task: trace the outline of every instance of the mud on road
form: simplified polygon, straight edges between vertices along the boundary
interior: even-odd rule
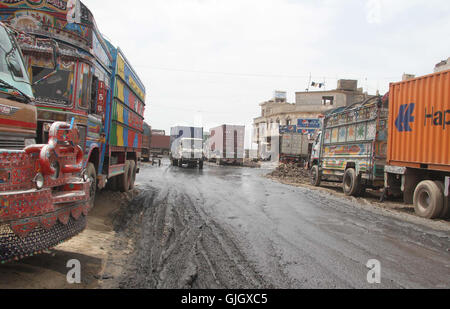
[[[124,239],[136,239],[133,257],[125,264],[114,258],[108,262],[118,265],[122,264],[124,268],[119,280],[111,280],[102,287],[115,288],[149,288],[153,289],[182,288],[207,289],[226,288],[273,288],[253,268],[236,244],[232,235],[221,227],[204,213],[198,206],[202,203],[201,199],[192,200],[188,194],[179,193],[174,190],[161,190],[147,185],[141,188],[141,193],[131,202],[133,215],[127,219],[117,223],[116,229],[124,234],[119,237],[115,248],[119,251],[125,246]]]

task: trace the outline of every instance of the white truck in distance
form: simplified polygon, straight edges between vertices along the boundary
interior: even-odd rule
[[[171,130],[171,152],[170,157],[173,166],[177,166],[181,167],[186,164],[191,167],[203,169],[203,128],[187,127],[172,127]]]

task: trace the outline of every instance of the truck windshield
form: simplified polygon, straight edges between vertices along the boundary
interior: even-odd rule
[[[70,99],[73,91],[72,90],[73,73],[71,68],[67,70],[63,69],[60,69],[48,78],[44,80],[41,79],[53,72],[54,69],[36,66],[32,66],[33,81],[41,81],[33,86],[33,87],[37,101],[60,105],[70,105]]]
[[[0,79],[32,99],[33,93],[24,63],[22,56],[12,35],[0,23]]]

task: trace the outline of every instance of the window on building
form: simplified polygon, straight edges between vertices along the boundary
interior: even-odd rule
[[[322,105],[327,106],[333,106],[334,104],[334,97],[332,96],[324,96],[322,99]]]
[[[286,121],[286,125],[289,126],[291,125],[291,119],[287,119]]]

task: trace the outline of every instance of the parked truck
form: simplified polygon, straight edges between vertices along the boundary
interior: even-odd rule
[[[280,126],[280,143],[279,150],[280,154],[279,161],[282,163],[298,163],[307,162],[310,154],[310,142],[309,135],[298,131],[296,125],[291,125],[287,126]]]
[[[347,195],[360,195],[366,188],[383,189],[383,198],[402,195],[406,204],[414,204],[416,215],[427,218],[440,218],[449,217],[450,162],[450,104],[448,94],[450,90],[450,71],[445,71],[405,81],[391,84],[389,93],[383,98],[375,97],[363,103],[334,111],[325,117],[322,133],[314,148],[319,149],[317,158],[313,158],[311,173],[311,184],[318,186],[322,180],[342,182],[344,191]]]
[[[181,167],[185,164],[191,167],[199,167],[199,169],[203,169],[204,158],[203,157],[203,128],[189,127],[183,127],[179,126],[171,128],[171,135],[170,139],[171,145],[171,150],[170,157],[173,166],[177,166]]]
[[[151,150],[150,150],[152,157],[161,157],[169,155],[170,151],[170,141],[171,137],[170,136],[166,136],[165,133],[162,135],[152,135],[151,144]]]
[[[86,217],[92,205],[90,198],[90,180],[83,170],[83,151],[79,145],[80,134],[74,120],[70,124],[65,122],[55,122],[48,128],[48,143],[36,144],[38,129],[38,114],[33,93],[23,57],[13,31],[0,22],[0,191],[0,263],[16,260],[30,256],[57,245],[81,232],[86,226]]]
[[[215,162],[219,165],[243,165],[244,158],[245,126],[231,125],[223,125],[212,129],[211,128],[209,137],[206,142],[207,148],[206,150],[207,160]]]
[[[389,95],[389,134],[387,152],[387,161],[385,169],[385,185],[387,193],[393,193],[402,192],[406,203],[414,203],[415,211],[419,216],[427,218],[444,218],[450,215],[449,203],[450,175],[450,73],[449,70],[405,81],[391,84]]]
[[[145,162],[149,162],[151,157],[151,148],[152,130],[151,126],[150,126],[145,122],[144,121],[143,128],[143,139],[141,151],[141,160]]]
[[[111,189],[125,191],[133,187],[135,175],[139,170],[137,165],[142,146],[143,118],[145,107],[145,88],[121,50],[116,48],[104,39],[97,27],[93,14],[81,1],[75,1],[72,10],[65,5],[56,5],[48,0],[38,4],[30,1],[3,1],[0,13],[0,19],[17,28],[19,44],[24,54],[26,69],[33,84],[37,117],[36,139],[39,144],[48,144],[50,129],[53,123],[73,120],[80,134],[78,144],[83,151],[83,166],[91,180],[91,187],[89,191],[93,200],[97,189],[103,189],[109,180]],[[44,23],[39,18],[45,19]]]

